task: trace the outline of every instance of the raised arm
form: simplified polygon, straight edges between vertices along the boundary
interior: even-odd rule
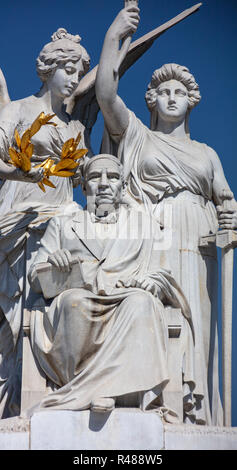
[[[96,96],[105,120],[106,125],[111,136],[115,142],[119,142],[128,125],[128,111],[125,104],[117,94],[118,88],[119,76],[116,72],[118,63],[121,56],[119,48],[120,44],[120,40],[126,38],[129,34],[133,34],[136,30],[139,23],[139,8],[135,6],[129,6],[121,10],[110,27],[106,34],[102,51],[96,79]]]

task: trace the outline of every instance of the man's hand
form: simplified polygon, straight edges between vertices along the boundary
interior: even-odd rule
[[[63,272],[68,272],[71,270],[71,266],[72,258],[70,251],[66,249],[62,249],[57,251],[50,255],[49,256],[47,261],[57,268]]]
[[[119,281],[117,282],[116,287],[127,287],[125,288],[133,287],[140,288],[149,292],[153,295],[161,300],[164,298],[163,294],[161,289],[155,282],[148,278],[144,279],[145,278],[132,278],[132,279],[125,281]]]

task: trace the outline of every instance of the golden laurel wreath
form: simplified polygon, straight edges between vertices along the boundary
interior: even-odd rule
[[[44,184],[52,188],[56,188],[54,184],[49,180],[50,176],[69,177],[74,175],[73,170],[77,168],[79,164],[78,160],[88,153],[88,149],[77,149],[81,139],[81,133],[79,132],[76,139],[72,138],[68,139],[63,145],[60,160],[57,164],[53,159],[49,157],[40,164],[33,167],[38,168],[40,167],[44,169],[43,180],[37,183],[41,190],[45,192]],[[14,136],[18,150],[12,147],[9,148],[9,154],[10,158],[9,163],[27,173],[31,170],[32,166],[31,160],[34,150],[34,146],[31,142],[32,136],[36,134],[43,125],[50,125],[57,126],[57,124],[53,122],[49,122],[55,115],[46,114],[42,111],[29,128],[23,133],[21,138],[18,131],[19,130],[15,129]]]

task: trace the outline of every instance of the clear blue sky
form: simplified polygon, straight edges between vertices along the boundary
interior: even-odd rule
[[[175,62],[189,67],[199,84],[202,97],[201,103],[192,113],[190,123],[192,138],[206,143],[215,149],[220,156],[228,182],[237,198],[236,157],[236,148],[234,142],[236,134],[236,116],[237,96],[236,89],[237,65],[235,60],[237,40],[237,0],[204,0],[201,10],[161,36],[143,58],[130,69],[122,79],[120,85],[120,94],[127,104],[145,124],[149,124],[149,115],[143,98],[153,70],[167,62]],[[73,34],[79,33],[82,38],[82,42],[91,56],[92,67],[98,63],[104,36],[106,31],[116,14],[123,5],[123,0],[56,0],[35,2],[28,0],[1,2],[0,31],[1,42],[0,53],[0,65],[5,75],[12,100],[22,98],[39,90],[40,82],[35,71],[35,60],[43,45],[50,40],[51,35],[59,27],[64,27]],[[190,0],[140,0],[141,16],[141,23],[135,37],[143,35],[197,2]],[[237,296],[235,292],[233,315],[233,425],[237,426],[237,344],[235,340],[237,333]],[[93,132],[92,142],[95,153],[99,151],[103,124],[101,116]],[[236,291],[236,276],[234,282],[234,291]]]

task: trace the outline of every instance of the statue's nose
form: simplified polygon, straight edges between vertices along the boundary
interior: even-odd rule
[[[176,101],[174,91],[173,93],[171,92],[169,96],[169,98],[168,103],[171,104],[175,103]]]
[[[108,180],[106,172],[102,172],[101,178],[100,181],[100,186],[107,186],[108,184]]]

